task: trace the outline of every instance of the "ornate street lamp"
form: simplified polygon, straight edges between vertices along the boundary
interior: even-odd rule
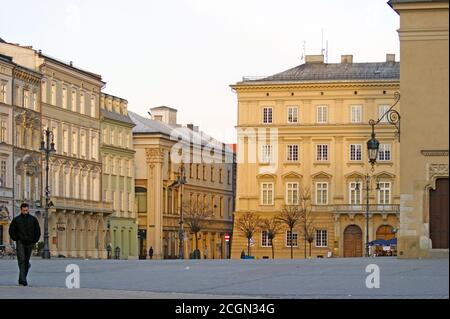
[[[50,205],[50,194],[48,182],[49,166],[49,158],[50,154],[56,152],[55,148],[54,137],[53,132],[48,128],[43,131],[40,148],[39,150],[45,153],[45,158],[46,162],[45,171],[46,172],[45,179],[45,199],[46,205],[45,204],[44,224],[44,244],[42,258],[45,259],[50,259],[49,239],[48,222],[48,212]]]
[[[375,135],[374,128],[375,125],[372,125],[372,130],[371,139],[367,141],[367,145],[369,162],[371,165],[373,170],[375,164],[378,156],[380,142],[376,139]]]
[[[179,259],[184,259],[184,241],[183,220],[183,185],[186,184],[186,179],[183,162],[181,162],[180,167],[180,172],[176,182],[180,187],[180,218],[179,225],[180,223],[179,236]]]
[[[364,177],[364,181],[366,185],[362,190],[366,190],[366,235],[365,252],[365,256],[369,258],[369,213],[370,209],[369,202],[369,193],[372,189],[371,188],[371,176],[367,173]],[[379,179],[377,176],[376,183],[376,191],[380,190]],[[360,182],[358,179],[356,182],[356,190],[359,191],[360,189]]]

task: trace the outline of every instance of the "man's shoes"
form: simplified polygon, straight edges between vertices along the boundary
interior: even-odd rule
[[[19,279],[19,285],[23,286],[27,286],[27,284],[28,286],[27,281],[20,281]]]

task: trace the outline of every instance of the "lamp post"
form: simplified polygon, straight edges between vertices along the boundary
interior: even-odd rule
[[[50,259],[49,239],[48,222],[48,212],[49,208],[50,198],[49,199],[50,194],[48,182],[49,168],[49,158],[50,154],[56,151],[55,146],[53,132],[48,128],[43,131],[40,148],[39,150],[45,153],[45,174],[46,172],[45,179],[45,200],[46,206],[45,204],[44,225],[44,244],[42,258],[45,259]]]
[[[365,251],[365,256],[369,258],[369,214],[370,210],[369,199],[369,194],[372,189],[371,188],[371,176],[367,173],[364,177],[365,187],[361,190],[366,191],[366,230]],[[361,181],[357,180],[356,185],[356,190],[359,191],[360,189],[360,185]],[[376,190],[380,190],[379,184],[379,180],[377,177],[376,184]]]
[[[179,185],[180,189],[180,218],[179,223],[180,227],[179,232],[179,259],[184,259],[184,242],[183,221],[183,185],[186,184],[186,179],[183,162],[181,162],[179,175],[176,182]]]

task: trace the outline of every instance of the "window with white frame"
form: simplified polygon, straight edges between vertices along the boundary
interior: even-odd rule
[[[379,182],[378,201],[379,204],[382,205],[389,205],[391,201],[391,183],[389,182]]]
[[[298,107],[288,107],[288,117],[287,119],[288,123],[292,124],[294,123],[298,123]]]
[[[274,197],[273,190],[274,184],[272,183],[262,183],[261,186],[261,204],[264,205],[273,205],[273,201]]]
[[[319,205],[327,205],[328,203],[328,182],[316,182],[316,204]]]
[[[62,88],[62,107],[65,109],[67,109],[67,89],[64,85]]]
[[[0,117],[0,142],[2,142],[7,143],[8,137],[8,123],[6,118],[4,117]]]
[[[80,113],[82,114],[86,114],[85,109],[85,101],[86,103],[85,95],[82,91],[80,94]]]
[[[264,230],[264,231],[261,232],[261,247],[271,247],[272,245],[272,241],[273,240],[269,239],[268,233],[269,232]]]
[[[378,108],[378,118],[380,119],[380,123],[387,123],[388,121],[388,115],[385,113],[389,110],[390,106],[391,105],[379,105]]]
[[[65,129],[63,131],[63,152],[66,154],[68,154],[69,150],[69,140],[68,131],[69,130]]]
[[[28,108],[30,107],[30,97],[29,90],[24,89],[23,92],[23,104],[22,102],[23,107]]]
[[[86,141],[86,134],[83,132],[81,132],[80,145],[80,152],[81,156],[86,157],[86,146],[87,148]]]
[[[319,161],[328,161],[328,144],[320,144],[316,145],[316,160]]]
[[[261,145],[261,162],[264,163],[269,163],[273,161],[273,145],[269,145],[265,144],[267,145]]]
[[[362,159],[362,144],[350,144],[350,160],[353,161],[361,161]]]
[[[378,157],[378,161],[391,161],[391,144],[380,144],[379,147]]]
[[[1,159],[0,162],[0,187],[7,187],[7,163],[6,159]]]
[[[294,231],[287,231],[286,234],[286,246],[289,247],[297,247],[298,245],[298,233]]]
[[[72,154],[76,156],[77,154],[78,156],[78,135],[76,131],[72,131]]]
[[[2,103],[6,103],[7,97],[7,83],[5,82],[0,82],[0,102]]]
[[[269,124],[273,123],[273,119],[272,115],[273,109],[272,107],[264,107],[263,110],[263,123],[265,124]]]
[[[57,88],[55,83],[52,83],[51,86],[51,103],[52,105],[56,105],[56,90]]]
[[[349,185],[349,204],[354,205],[360,205],[362,202],[361,183],[359,182],[350,182]]]
[[[298,144],[289,144],[291,145],[287,145],[287,161],[292,162],[298,161],[299,157],[299,149]]]
[[[77,94],[76,90],[73,89],[71,95],[71,99],[70,104],[72,111],[76,112],[77,110]]]
[[[362,121],[362,106],[360,105],[352,105],[351,108],[351,123],[361,123]]]
[[[315,242],[315,246],[318,247],[327,247],[328,245],[328,235],[327,230],[316,230]]]
[[[328,106],[324,105],[321,105],[317,106],[316,122],[319,123],[327,123],[328,121]]]
[[[90,109],[90,113],[89,115],[93,117],[95,117],[96,103],[96,99],[94,95],[92,95],[91,98]]]
[[[299,183],[295,182],[289,182],[287,183],[286,184],[286,204],[289,205],[296,205],[298,204],[299,194]]]

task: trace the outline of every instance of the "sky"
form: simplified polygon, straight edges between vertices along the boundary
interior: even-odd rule
[[[241,81],[243,76],[261,76],[274,74],[301,64],[302,53],[319,54],[328,41],[328,63],[339,63],[341,54],[353,54],[355,62],[371,62],[384,61],[386,53],[394,53],[399,60],[399,42],[398,38],[399,16],[387,5],[386,0],[173,0],[40,0],[2,0],[0,8],[0,37],[8,42],[29,45],[63,61],[72,61],[76,66],[101,75],[106,84],[104,92],[127,99],[130,110],[146,117],[149,108],[164,105],[178,109],[178,123],[183,124],[192,123],[212,136],[228,143],[236,142],[237,100],[229,85]]]

